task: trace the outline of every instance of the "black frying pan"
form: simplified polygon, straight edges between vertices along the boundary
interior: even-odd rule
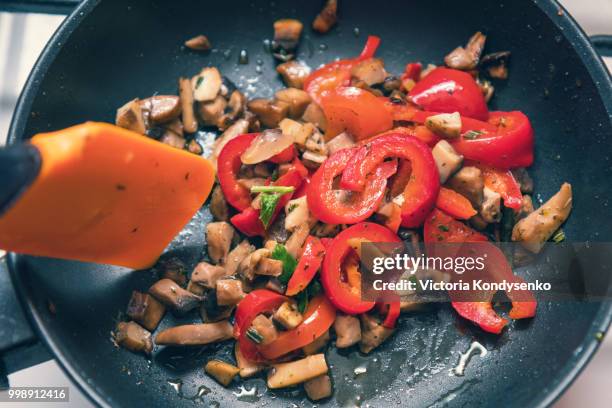
[[[555,1],[513,1],[500,4],[487,0],[452,2],[435,0],[402,2],[389,0],[369,1],[342,1],[340,25],[325,37],[307,30],[300,55],[313,67],[337,56],[356,56],[369,32],[383,38],[380,54],[391,71],[400,72],[406,62],[415,59],[434,63],[478,29],[489,35],[488,50],[512,50],[511,76],[507,83],[498,84],[493,106],[503,110],[520,109],[530,116],[536,131],[536,162],[532,170],[538,193],[547,198],[566,180],[574,186],[575,208],[565,230],[572,241],[612,240],[612,219],[607,200],[610,194],[612,143],[612,83],[606,70],[582,31]],[[92,1],[86,1],[68,18],[46,48],[25,87],[16,110],[9,137],[11,144],[39,132],[62,128],[86,120],[112,121],[117,107],[131,98],[176,91],[176,77],[191,75],[205,65],[215,65],[242,87],[255,78],[250,95],[269,96],[282,85],[275,73],[272,57],[263,51],[262,40],[270,37],[272,22],[279,17],[296,17],[309,24],[321,6],[320,1]],[[397,335],[367,359],[354,351],[348,353],[328,352],[336,395],[323,406],[341,406],[361,403],[373,406],[547,406],[555,400],[584,366],[597,347],[597,333],[607,331],[612,311],[610,302],[541,302],[535,320],[514,324],[499,337],[487,335],[458,319],[446,305],[403,318]],[[189,397],[201,393],[203,402],[237,407],[254,402],[271,406],[310,405],[298,390],[264,393],[263,378],[246,381],[245,388],[257,387],[257,396],[238,395],[238,384],[226,391],[204,375],[202,365],[212,356],[230,356],[229,347],[215,346],[185,351],[171,348],[158,350],[151,361],[112,346],[108,335],[133,289],[145,290],[155,279],[151,272],[129,273],[119,268],[23,256],[8,257],[11,278],[30,322],[21,321],[19,308],[9,290],[6,274],[0,274],[4,312],[0,319],[0,346],[8,372],[45,358],[35,340],[39,338],[91,399],[102,406],[194,406]],[[205,208],[169,251],[193,266],[203,254],[203,224],[210,218]],[[492,350],[486,359],[472,361],[464,378],[449,376],[449,371],[475,338]],[[183,40],[199,33],[208,34],[218,51],[205,56],[180,49]],[[237,65],[239,50],[249,50],[250,65]],[[178,377],[184,382],[180,396],[168,382]],[[366,365],[368,373],[355,378],[353,368]],[[529,281],[538,278],[538,271],[523,271]],[[256,59],[262,59],[263,74],[256,73]],[[55,313],[50,312],[49,301],[55,305]],[[181,321],[197,320],[194,315]]]

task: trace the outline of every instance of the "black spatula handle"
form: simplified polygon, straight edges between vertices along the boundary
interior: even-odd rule
[[[0,217],[19,197],[36,178],[39,172],[41,164],[41,160],[39,152],[34,146],[27,144],[9,146],[4,148],[0,148]]]

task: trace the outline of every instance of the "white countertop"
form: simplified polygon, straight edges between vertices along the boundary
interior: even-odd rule
[[[16,100],[33,64],[47,41],[64,17],[32,14],[28,15],[0,13],[0,145],[4,142]],[[581,375],[559,401],[555,404],[555,408],[571,408],[581,406],[592,408],[609,408],[612,404],[612,336],[608,336],[592,361]],[[12,386],[70,386],[70,403],[54,403],[52,407],[92,407],[89,402],[70,381],[54,360],[10,375],[9,380]],[[589,35],[598,34],[612,34],[612,0],[566,0],[561,2],[577,20]],[[12,403],[10,407],[32,407],[32,404],[20,404]],[[607,66],[612,70],[612,59],[606,59]]]

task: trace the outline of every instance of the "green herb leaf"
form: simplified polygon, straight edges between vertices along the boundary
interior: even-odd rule
[[[270,257],[270,258],[274,259],[279,260],[283,263],[283,272],[278,278],[280,282],[286,285],[289,281],[297,265],[297,261],[292,255],[288,253],[285,247],[281,244],[277,244],[274,249]]]
[[[561,229],[560,229],[553,235],[552,239],[555,243],[559,243],[565,240],[565,234],[563,230]]]
[[[442,231],[447,232],[449,231],[449,227],[445,225],[440,224],[442,225],[438,225],[438,229]]]
[[[257,344],[259,344],[263,341],[263,337],[257,330],[253,328],[249,328],[246,333],[246,337],[252,341]]]
[[[463,134],[463,138],[465,139],[472,140],[477,138],[482,134],[485,132],[473,130],[470,130]]]
[[[303,291],[299,292],[296,296],[298,310],[302,313],[304,313],[308,305],[310,299],[314,297],[319,294],[322,290],[322,286],[318,280],[313,280]]]
[[[261,193],[261,206],[260,213],[259,217],[263,224],[266,229],[268,227],[277,206],[279,200],[282,194],[276,193]]]
[[[296,189],[292,186],[254,186],[250,189],[251,193],[282,193],[280,194],[290,193],[294,191]]]
[[[297,301],[297,306],[298,310],[300,313],[304,313],[308,305],[309,298],[306,290],[305,290],[301,292],[300,292],[296,295]]]

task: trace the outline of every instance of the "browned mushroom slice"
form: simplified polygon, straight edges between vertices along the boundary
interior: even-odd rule
[[[190,280],[187,285],[186,289],[190,292],[195,294],[199,296],[203,296],[206,292],[206,288]]]
[[[181,105],[179,96],[169,95],[157,95],[141,100],[140,103],[142,108],[148,111],[149,115],[149,119],[152,124],[159,124],[168,122],[179,117],[181,113]]]
[[[178,135],[175,132],[168,130],[164,132],[164,133],[160,140],[163,143],[168,145],[179,149],[183,149],[185,147],[186,141],[184,138]]]
[[[195,139],[191,139],[187,144],[187,150],[191,153],[198,155],[202,155],[203,153],[203,148],[201,144]]]
[[[270,318],[262,314],[258,314],[253,320],[251,324],[246,333],[246,337],[253,342],[257,344],[264,345],[269,344],[276,340],[278,336],[278,331],[276,327]]]
[[[220,221],[229,221],[229,208],[222,191],[219,185],[216,185],[211,195],[211,199],[209,208],[215,220]]]
[[[201,262],[196,265],[193,271],[191,277],[191,281],[205,288],[212,289],[216,288],[216,281],[225,276],[226,276],[226,271],[223,267],[219,266],[212,265],[206,262]]]
[[[469,40],[465,48],[461,47],[457,47],[450,53],[444,59],[445,64],[451,68],[463,70],[472,70],[477,66],[486,40],[486,36],[480,32],[476,32]]]
[[[211,49],[211,44],[208,38],[204,35],[198,35],[184,42],[185,47],[197,51],[207,51]]]
[[[171,327],[157,334],[155,338],[155,343],[161,345],[190,346],[203,345],[227,340],[233,338],[233,326],[226,320],[213,323],[193,324]]]
[[[336,342],[336,348],[346,348],[358,343],[361,341],[361,329],[359,319],[354,316],[338,314],[334,323],[334,328],[337,337]]]
[[[285,363],[273,364],[273,368],[268,375],[267,384],[270,389],[282,388],[292,386],[312,379],[328,372],[328,367],[323,354],[316,354],[291,362]]]
[[[323,111],[317,103],[313,102],[308,105],[301,119],[306,122],[311,123],[319,128],[320,130],[325,131],[327,126],[327,120]]]
[[[127,309],[127,315],[145,328],[150,331],[154,331],[165,314],[165,306],[154,298],[149,294],[142,293],[137,291],[133,291]]]
[[[205,102],[214,100],[218,95],[221,89],[222,82],[222,78],[217,68],[213,67],[206,67],[197,75],[192,78],[192,86],[194,99],[199,102]]]
[[[300,39],[301,33],[304,25],[299,21],[294,19],[282,19],[276,21],[274,24],[274,32],[273,53],[275,57],[283,61],[287,61],[293,58]]]
[[[310,95],[304,91],[300,89],[294,88],[288,88],[277,91],[275,94],[276,99],[285,102],[289,105],[289,117],[296,119],[301,118],[306,108],[311,101]]]
[[[178,313],[181,314],[185,313],[197,307],[202,299],[201,297],[192,293],[181,287],[173,281],[169,279],[161,279],[149,288],[149,293],[158,300]]]
[[[265,258],[260,260],[255,271],[255,274],[260,275],[276,277],[280,276],[282,274],[283,266],[283,262],[275,259]]]
[[[382,60],[377,58],[370,58],[360,62],[352,68],[351,73],[352,77],[364,83],[369,87],[370,86],[383,83],[388,75],[384,67],[384,64]]]
[[[187,78],[181,78],[179,80],[179,95],[181,103],[182,118],[182,122],[184,126],[184,130],[188,133],[192,133],[196,132],[198,128],[198,124],[196,119],[193,105],[194,103],[193,90],[191,85],[191,81]]]
[[[164,278],[172,280],[181,286],[185,286],[187,282],[186,269],[184,263],[179,259],[174,257],[172,258],[166,259],[159,262],[159,266],[157,268],[160,272],[160,278],[164,279]]]
[[[263,126],[270,128],[276,128],[279,122],[287,116],[289,112],[289,104],[282,101],[272,101],[261,98],[250,100],[247,104],[248,109],[258,117]]]
[[[233,306],[237,304],[244,298],[245,294],[242,286],[242,282],[236,279],[219,279],[216,284],[216,288],[217,304],[220,306]]]
[[[206,230],[206,236],[208,249],[208,253],[212,261],[217,264],[224,263],[229,251],[233,236],[234,236],[234,229],[228,222],[212,222],[207,225]]]
[[[517,168],[511,170],[514,177],[519,184],[521,192],[524,194],[532,194],[534,190],[534,184],[533,180],[525,168]]]
[[[205,372],[214,378],[222,385],[226,387],[230,384],[235,376],[240,372],[239,368],[223,361],[217,360],[211,360],[206,364],[205,368]]]
[[[244,240],[230,251],[226,259],[225,266],[224,264],[225,271],[228,276],[235,275],[241,262],[251,253],[255,250],[255,247],[246,240]]]
[[[180,119],[176,118],[171,121],[164,124],[163,128],[176,134],[182,137],[183,137],[184,133],[184,127]]]
[[[227,106],[227,100],[223,97],[219,95],[214,99],[212,101],[204,102],[198,104],[198,112],[201,120],[204,125],[211,126],[217,126],[221,119],[224,113]]]
[[[481,205],[484,197],[483,198],[484,181],[481,170],[476,167],[470,166],[464,167],[448,180],[447,187],[455,191],[469,199],[473,206],[478,209]]]
[[[342,132],[326,143],[326,145],[329,155],[331,155],[338,151],[346,148],[350,148],[355,146],[355,142],[353,138],[350,134],[346,132]]]
[[[498,79],[507,79],[508,75],[508,70],[507,65],[511,54],[510,51],[502,51],[485,55],[481,61],[481,67],[486,70],[490,77]]]
[[[120,346],[134,352],[142,352],[146,354],[150,354],[153,348],[153,345],[150,332],[136,323],[134,322],[119,322],[113,335],[114,341]]]
[[[223,114],[217,121],[216,125],[220,130],[224,130],[228,128],[234,121],[244,113],[246,105],[246,99],[244,95],[238,90],[234,90],[230,95],[228,102]]]
[[[367,354],[384,342],[394,331],[394,329],[390,329],[383,326],[378,319],[367,314],[363,314],[360,316],[363,329],[360,344],[360,351]]]
[[[117,110],[115,122],[117,126],[134,131],[141,134],[145,134],[146,129],[141,106],[138,99],[134,99],[121,107]]]
[[[293,88],[302,89],[304,83],[306,79],[311,73],[311,68],[302,61],[295,60],[291,60],[284,63],[280,64],[276,67],[276,71],[280,74],[283,79],[284,83],[289,87]]]
[[[216,165],[216,161],[219,154],[227,142],[242,134],[247,133],[249,129],[249,121],[245,119],[238,119],[235,123],[225,130],[221,136],[215,140],[214,145],[213,151],[209,159]]]
[[[239,374],[241,378],[248,378],[253,376],[257,374],[263,370],[264,366],[254,363],[244,357],[240,351],[239,344],[240,343],[236,342],[234,351],[237,364],[240,370]]]
[[[303,315],[298,311],[296,302],[291,301],[286,301],[275,311],[273,315],[274,321],[278,323],[283,327],[288,330],[296,328],[303,320]]]
[[[312,26],[314,30],[320,33],[325,33],[329,31],[336,23],[337,19],[337,0],[327,0],[324,7],[316,17],[314,21]]]
[[[226,320],[230,318],[232,313],[235,308],[234,306],[220,306],[217,304],[216,293],[213,291],[206,293],[205,299],[201,306],[199,311],[202,319],[205,323],[217,322],[222,320]]]
[[[297,258],[304,243],[309,234],[310,230],[308,223],[304,223],[296,228],[291,235],[285,244],[288,253]]]
[[[304,389],[309,399],[315,401],[323,399],[332,396],[332,387],[331,380],[329,375],[325,374],[307,381],[304,384]]]

